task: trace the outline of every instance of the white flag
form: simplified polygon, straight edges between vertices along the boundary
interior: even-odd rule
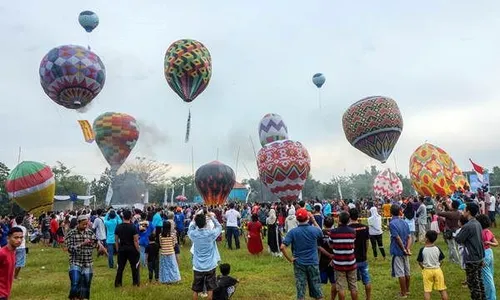
[[[168,202],[168,189],[166,186],[164,193],[164,197],[163,202],[165,206]]]
[[[183,184],[182,195],[183,196],[185,196],[185,187]]]
[[[107,207],[108,205],[109,207],[113,194],[112,184],[110,183],[108,187],[108,191],[107,192],[105,202]]]
[[[144,195],[144,200],[143,202],[144,204],[148,204],[149,202],[149,191],[147,188]]]
[[[174,187],[172,187],[171,196],[171,206],[173,206],[174,196]]]

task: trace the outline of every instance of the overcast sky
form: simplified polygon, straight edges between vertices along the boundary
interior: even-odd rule
[[[191,151],[193,147],[195,168],[216,158],[218,148],[219,160],[235,168],[239,180],[258,175],[250,137],[259,151],[257,125],[263,115],[270,112],[281,114],[289,130],[290,138],[302,142],[311,154],[313,177],[326,181],[335,175],[364,171],[370,164],[381,165],[351,146],[344,137],[340,119],[348,106],[359,99],[371,95],[387,95],[397,100],[404,119],[404,129],[396,148],[386,165],[407,175],[410,154],[426,140],[445,149],[464,170],[470,170],[469,157],[486,167],[497,165],[500,146],[499,118],[500,66],[499,55],[500,1],[462,0],[390,1],[276,0],[235,1],[201,0],[188,2],[159,0],[137,1],[80,1],[26,0],[0,2],[0,14],[2,71],[0,80],[2,133],[0,159],[12,168],[18,160],[18,146],[22,147],[21,160],[33,160],[53,164],[59,159],[76,173],[91,178],[100,174],[107,165],[96,144],[86,144],[76,120],[87,119],[91,122],[100,114],[107,111],[123,112],[133,115],[139,122],[142,131],[137,145],[129,158],[144,156],[172,164],[171,175],[191,174]],[[41,59],[51,48],[65,44],[88,45],[88,36],[76,21],[81,10],[92,10],[99,15],[100,25],[90,36],[91,46],[106,66],[106,82],[103,90],[86,113],[81,114],[58,106],[44,94],[39,82],[38,68]],[[212,54],[213,76],[207,89],[191,105],[192,119],[191,142],[185,145],[184,138],[188,106],[168,87],[163,74],[164,52],[172,42],[181,38],[192,38],[202,41]],[[310,79],[315,72],[324,72],[327,80],[321,91],[322,109],[318,109],[318,92]],[[235,160],[240,147],[238,168]]]

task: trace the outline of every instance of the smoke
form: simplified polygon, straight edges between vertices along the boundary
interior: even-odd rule
[[[137,120],[137,125],[138,123],[140,133],[137,147],[141,154],[150,157],[154,157],[156,156],[155,152],[157,148],[166,144],[170,143],[170,138],[166,131],[161,130],[155,123],[149,123],[143,120]]]

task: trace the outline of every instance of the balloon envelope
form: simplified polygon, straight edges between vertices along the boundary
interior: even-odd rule
[[[99,20],[98,15],[91,11],[84,11],[79,14],[79,18],[78,19],[79,23],[87,32],[91,32],[97,27],[99,23]]]
[[[321,73],[317,73],[313,75],[312,80],[315,85],[319,88],[321,88],[323,84],[324,84],[326,80],[325,76]]]
[[[10,199],[16,202],[20,207],[29,212],[38,215],[44,212],[52,211],[52,205],[54,200],[55,186],[55,179],[50,167],[38,162],[30,161],[23,161],[14,168],[10,173],[6,181],[6,189]]]
[[[206,205],[216,205],[224,203],[234,186],[235,182],[235,174],[232,168],[218,161],[213,161],[198,168],[195,174],[195,184]]]
[[[403,191],[403,186],[401,181],[399,177],[394,173],[389,170],[391,169],[385,169],[378,174],[375,179],[373,186],[374,194],[379,197],[384,197],[391,198],[400,195]]]
[[[385,163],[390,155],[400,136],[403,128],[403,119],[396,101],[390,98],[381,96],[372,96],[360,100],[349,107],[343,116],[342,122],[345,135],[350,144],[359,150],[371,157]]]
[[[111,167],[113,171],[117,171],[125,161],[136,144],[139,137],[139,129],[135,118],[125,113],[107,112],[94,119],[93,127],[95,140],[103,155]]]
[[[212,72],[211,57],[209,51],[201,42],[190,39],[183,39],[175,42],[167,49],[164,61],[164,72],[168,85],[186,102],[191,102],[200,94],[205,90],[209,83]]]
[[[259,136],[260,142],[262,146],[275,141],[288,139],[288,130],[281,116],[273,113],[269,113],[264,116],[261,120],[259,124]]]
[[[438,195],[443,196],[451,195],[454,191],[467,185],[468,186],[467,180],[460,169],[455,163],[453,159],[442,149],[429,143],[425,143],[416,149],[410,158],[409,168],[411,181],[414,188],[420,195],[429,196],[434,196]]]
[[[299,142],[288,140],[280,140],[266,145],[261,148],[257,155],[257,164],[261,181],[269,187],[272,193],[276,195],[282,202],[288,203],[297,200],[302,190],[310,170],[310,157],[305,147]]]
[[[88,104],[99,94],[103,87],[105,82],[105,67],[101,60],[95,53],[81,46],[65,45],[52,49],[48,54],[44,56],[40,64],[39,72],[41,85],[45,93],[55,102],[60,105],[70,109],[78,109],[84,107]]]

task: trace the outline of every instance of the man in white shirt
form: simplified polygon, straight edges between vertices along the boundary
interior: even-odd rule
[[[21,245],[17,248],[16,249],[16,256],[15,270],[14,277],[15,279],[19,279],[19,275],[21,268],[25,267],[26,257],[26,246],[27,228],[22,225],[21,225],[23,221],[23,216],[17,216],[15,219],[16,225],[14,226],[22,229],[23,233],[23,237]]]
[[[489,206],[488,211],[489,217],[491,221],[492,226],[496,228],[496,199],[494,195],[495,194],[489,194]]]
[[[232,249],[232,237],[234,236],[236,246],[236,250],[240,248],[239,234],[240,234],[239,230],[238,221],[241,217],[240,213],[234,209],[234,203],[230,203],[229,206],[229,210],[225,212],[226,228],[226,233],[228,245],[228,249]]]
[[[104,222],[102,218],[103,213],[103,209],[97,209],[96,213],[97,213],[96,217],[92,225],[92,227],[96,235],[96,238],[104,245],[106,245],[106,230]]]

